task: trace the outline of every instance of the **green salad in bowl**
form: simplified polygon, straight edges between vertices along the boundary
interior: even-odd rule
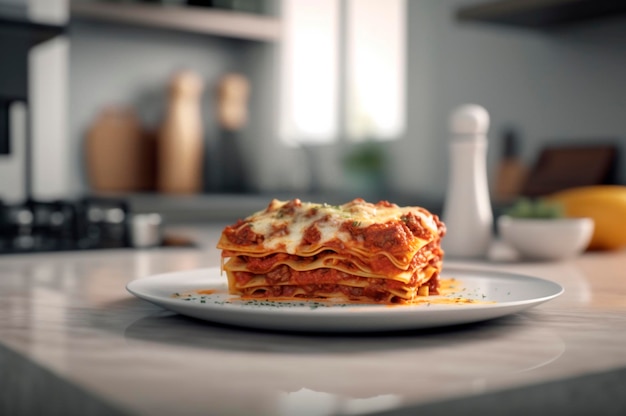
[[[502,215],[498,219],[498,231],[503,241],[518,252],[521,258],[533,260],[559,260],[573,257],[583,252],[589,244],[595,224],[591,218],[567,218],[564,214],[564,210],[560,205],[539,199],[538,200],[520,199]]]
[[[520,198],[510,207],[505,211],[505,215],[514,218],[524,218],[545,219],[564,218],[564,207],[560,204],[540,199]]]

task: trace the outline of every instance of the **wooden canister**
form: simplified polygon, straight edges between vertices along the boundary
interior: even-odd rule
[[[127,192],[148,191],[154,189],[154,173],[155,153],[154,138],[144,130],[134,110],[127,107],[110,106],[100,111],[95,120],[88,130],[84,149],[87,175],[91,190],[98,192]]]

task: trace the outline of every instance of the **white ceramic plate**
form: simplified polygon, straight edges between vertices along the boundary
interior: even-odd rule
[[[384,305],[340,304],[302,300],[283,302],[244,300],[227,293],[226,276],[221,276],[218,268],[213,268],[161,274],[135,280],[127,284],[127,290],[135,296],[180,314],[213,322],[249,327],[277,330],[345,332],[405,330],[462,324],[493,319],[521,311],[552,299],[563,293],[563,288],[556,283],[538,278],[516,274],[448,268],[442,272],[442,278],[455,278],[457,284],[454,293],[445,296],[473,299],[476,303],[442,304],[432,303],[428,304],[388,306]],[[198,289],[213,293],[197,294]]]

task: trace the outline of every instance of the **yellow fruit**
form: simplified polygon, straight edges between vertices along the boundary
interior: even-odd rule
[[[593,219],[595,224],[593,237],[588,247],[591,250],[611,250],[626,247],[626,186],[612,185],[599,185],[573,188],[558,192],[547,197],[547,200],[559,203],[563,206],[565,217],[589,217]]]

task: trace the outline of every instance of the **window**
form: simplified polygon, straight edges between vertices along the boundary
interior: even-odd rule
[[[335,0],[289,0],[283,2],[283,14],[285,29],[281,53],[281,84],[280,137],[289,144],[319,144],[331,142],[336,139],[338,126],[338,54],[339,2]]]
[[[348,0],[346,21],[346,86],[346,127],[347,138],[356,141],[394,139],[401,135],[405,128],[405,40],[406,36],[405,21],[405,3],[400,0],[389,1],[371,0]]]
[[[406,47],[405,0],[288,0],[283,3],[283,17],[285,21],[285,30],[281,52],[281,92],[280,137],[287,143],[308,145],[332,143],[342,136],[351,141],[397,139],[405,130],[405,61]]]

